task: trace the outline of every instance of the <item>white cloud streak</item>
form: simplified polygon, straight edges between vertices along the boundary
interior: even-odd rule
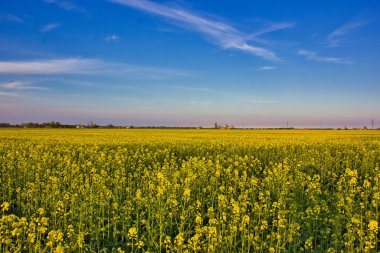
[[[40,60],[28,61],[0,61],[0,74],[64,74],[81,73],[85,73],[93,71],[97,69],[100,62],[96,60],[88,59],[68,58],[66,59]]]
[[[274,66],[262,66],[257,69],[260,71],[264,71],[276,69],[276,67]]]
[[[106,62],[100,60],[94,59],[70,58],[66,58],[64,59],[38,60],[26,61],[0,61],[0,74],[36,75],[72,74],[113,74],[132,75],[135,77],[143,79],[165,79],[180,76],[188,76],[194,74],[185,70],[165,68],[160,68],[144,66],[134,65],[122,63]]]
[[[0,91],[0,97],[15,97],[19,96],[19,94],[12,92],[4,92]]]
[[[329,34],[326,40],[327,45],[331,47],[335,47],[340,46],[349,42],[347,37],[358,30],[362,27],[366,25],[371,22],[368,20],[354,20],[356,21],[351,21],[346,23]]]
[[[106,37],[106,40],[109,41],[115,41],[121,38],[117,35],[115,34],[112,35],[110,35]]]
[[[67,11],[75,11],[82,12],[84,14],[88,15],[85,9],[79,6],[68,1],[56,0],[45,0],[43,1],[50,4],[54,4],[58,6],[58,7]]]
[[[38,86],[35,86],[28,82],[20,81],[11,81],[13,82],[1,83],[0,84],[0,88],[10,90],[48,90],[47,88]]]
[[[19,17],[12,14],[0,14],[0,20],[3,20],[11,22],[20,23],[24,23],[24,20]]]
[[[196,31],[208,37],[216,44],[224,49],[233,49],[252,54],[270,61],[279,61],[279,58],[270,50],[248,44],[249,36],[248,36],[234,27],[228,24],[198,15],[187,10],[173,7],[169,7],[165,5],[146,0],[109,0],[112,2],[127,6],[157,15],[178,22],[177,25],[180,25],[190,30]]]
[[[254,39],[259,36],[268,33],[280,30],[283,30],[295,27],[295,23],[293,22],[282,22],[278,23],[272,23],[249,36],[249,38]]]
[[[298,50],[297,55],[299,55],[305,57],[306,60],[309,60],[317,62],[325,62],[339,64],[352,64],[354,63],[350,60],[345,59],[341,58],[331,57],[325,57],[319,56],[316,52],[305,50]]]
[[[48,24],[44,26],[40,29],[40,32],[46,33],[47,32],[53,31],[54,30],[60,26],[60,24],[56,23],[50,23],[52,24]]]

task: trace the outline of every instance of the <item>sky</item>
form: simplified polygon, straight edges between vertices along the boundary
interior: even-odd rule
[[[193,126],[212,127],[214,122],[242,127],[285,127],[288,121],[289,127],[370,127],[373,119],[376,127],[380,127],[380,1],[374,0],[352,1],[330,0],[314,1],[282,0],[254,1],[242,0],[230,1],[158,0],[0,0],[0,122],[19,123],[57,121],[68,124],[83,124],[87,123],[144,126]]]

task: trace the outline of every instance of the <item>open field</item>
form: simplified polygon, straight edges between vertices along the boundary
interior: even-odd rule
[[[0,129],[0,224],[1,252],[262,252],[378,252],[380,248],[379,226],[380,214],[380,131],[252,130],[158,130],[123,129],[114,130],[68,129]]]

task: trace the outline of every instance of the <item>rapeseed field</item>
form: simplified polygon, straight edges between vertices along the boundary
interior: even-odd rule
[[[379,252],[380,190],[380,131],[254,130],[176,130],[120,129],[115,130],[73,129],[2,129],[0,136],[0,252],[229,252]]]

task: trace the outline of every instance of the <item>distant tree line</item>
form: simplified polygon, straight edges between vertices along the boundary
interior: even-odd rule
[[[26,123],[18,124],[13,125],[9,123],[0,123],[0,127],[5,128],[78,128],[78,126],[83,126],[80,124],[75,124],[77,125],[69,124],[61,124],[60,122],[52,121],[50,122],[38,123],[34,122],[30,122]],[[98,125],[91,123],[90,125],[90,123],[86,125],[86,128],[95,128],[99,127]]]
[[[365,126],[362,128],[350,128],[346,127],[342,128],[296,128],[292,127],[282,128],[242,128],[236,127],[227,124],[223,125],[216,123],[211,128],[199,126],[200,127],[180,126],[175,127],[171,126],[132,126],[134,125],[126,126],[116,126],[111,124],[105,125],[98,125],[92,121],[86,124],[62,124],[57,121],[53,121],[49,122],[39,123],[32,122],[19,124],[1,123],[0,121],[0,128],[79,128],[77,129],[86,128],[108,128],[106,129],[117,128],[119,129],[124,128],[128,128],[133,129],[131,128],[148,129],[232,129],[261,130],[291,130],[295,129],[316,130],[334,130],[332,129],[341,130],[370,130]],[[377,130],[380,130],[378,127]]]
[[[28,128],[75,128],[75,125],[61,124],[60,122],[50,121],[52,122],[36,123],[32,122],[26,123],[21,124],[21,127]]]
[[[0,128],[80,128],[126,128],[125,126],[115,126],[111,124],[105,125],[104,126],[98,125],[92,121],[87,124],[63,124],[57,121],[50,121],[52,122],[47,122],[41,123],[31,122],[19,124],[15,124],[13,125],[9,123],[0,123]],[[133,127],[129,127],[127,128],[132,128]]]

